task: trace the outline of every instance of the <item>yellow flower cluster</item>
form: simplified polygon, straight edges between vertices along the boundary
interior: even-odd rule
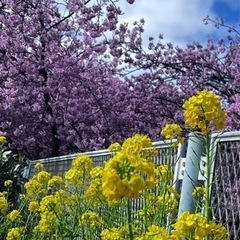
[[[40,220],[37,226],[36,225],[34,231],[36,232],[38,231],[45,236],[49,236],[51,234],[51,230],[56,227],[57,214],[60,214],[60,205],[59,207],[60,202],[58,203],[56,198],[52,195],[48,195],[44,197],[43,197],[40,203],[39,209],[40,215]]]
[[[21,217],[21,213],[17,210],[15,210],[11,211],[7,216],[7,219],[11,221],[12,222],[16,222],[20,221]]]
[[[173,180],[173,174],[171,170],[168,165],[158,165],[160,166],[156,166],[155,171],[154,169],[157,178],[159,183],[163,181],[168,182],[172,180]]]
[[[225,113],[221,107],[220,98],[214,94],[208,91],[204,90],[205,91],[199,91],[193,96],[186,100],[183,105],[185,122],[190,128],[195,129],[200,129],[200,131],[204,134],[206,134],[210,132],[212,127],[213,127],[217,130],[222,130],[224,127],[225,122],[226,118],[226,114]]]
[[[35,166],[36,171],[37,169],[37,174],[34,175],[24,186],[26,190],[26,195],[27,195],[29,199],[33,199],[33,200],[43,196],[46,195],[47,191],[46,187],[51,179],[51,174],[46,171],[43,170],[43,166],[41,163],[37,163]]]
[[[92,168],[92,160],[88,156],[84,155],[78,155],[72,162],[72,168],[65,173],[65,179],[59,176],[52,176],[46,170],[45,172],[41,163],[37,163],[35,166],[37,173],[25,184],[26,194],[25,198],[28,202],[28,208],[29,212],[38,216],[39,220],[38,224],[34,226],[33,234],[40,234],[43,236],[50,236],[57,228],[59,219],[66,215],[68,217],[74,214],[74,210],[77,206],[79,197],[75,194],[71,193],[72,189],[71,187],[73,186],[80,189],[83,187],[85,176],[90,176],[90,171]],[[95,175],[97,175],[97,171],[95,169]],[[81,214],[80,216],[77,218],[81,218]],[[80,222],[80,219],[76,220]],[[86,186],[90,184],[86,184]],[[67,193],[70,192],[71,194]]]
[[[37,201],[30,201],[29,204],[28,209],[29,211],[34,213],[39,211],[39,202]]]
[[[165,138],[166,139],[172,140],[175,139],[177,140],[172,144],[173,147],[177,147],[179,143],[183,143],[184,140],[182,136],[181,138],[182,127],[181,129],[180,125],[176,124],[172,123],[174,124],[166,124],[163,128],[161,132],[161,133]]]
[[[73,168],[83,173],[85,172],[83,171],[88,172],[92,169],[92,160],[89,156],[82,154],[84,155],[78,155],[72,162],[72,168]]]
[[[47,184],[48,186],[48,190],[50,190],[54,188],[60,187],[63,182],[63,181],[62,177],[58,176],[54,176],[50,179],[49,179]]]
[[[161,195],[157,197],[157,201],[156,204],[161,208],[162,208],[165,213],[172,213],[177,209],[178,203],[178,202],[174,195],[166,194],[165,195]]]
[[[42,184],[47,184],[51,177],[50,173],[49,173],[46,171],[40,171],[36,176],[37,181]]]
[[[87,225],[94,228],[95,227],[100,227],[103,223],[102,219],[99,216],[99,215],[94,212],[90,212],[92,211],[84,213],[81,217],[81,221],[80,224]]]
[[[37,171],[38,172],[42,171],[43,169],[43,164],[39,162],[35,164],[35,168]]]
[[[0,144],[4,144],[7,143],[6,137],[4,136],[0,136]]]
[[[134,240],[165,240],[169,239],[168,236],[168,235],[165,228],[157,226],[158,225],[153,225],[149,227],[147,232],[142,236],[134,238],[136,239]]]
[[[219,225],[218,225],[214,222],[208,222],[200,213],[192,214],[188,212],[183,212],[181,216],[178,219],[176,223],[171,226],[173,226],[175,230],[173,231],[175,235],[184,236],[187,238],[192,239],[201,240],[207,237],[212,240],[226,240],[227,238],[227,234],[226,230],[223,226]]]
[[[171,139],[175,138],[180,135],[182,130],[180,126],[177,124],[166,124],[162,130],[161,133],[166,139]]]
[[[123,142],[122,147],[121,149],[129,155],[137,155],[141,154],[141,156],[145,157],[156,156],[158,153],[156,149],[152,147],[152,143],[149,137],[140,134],[136,134],[133,136],[128,138]]]
[[[26,190],[27,196],[35,199],[36,198],[37,198],[46,194],[46,190],[47,189],[43,188],[43,183],[39,182],[36,175],[31,179],[24,185]]]
[[[18,240],[22,239],[21,236],[22,228],[17,227],[15,228],[11,228],[8,233],[7,236],[6,240]]]
[[[146,153],[144,150],[145,147],[151,147],[152,145],[151,141],[148,137],[141,135],[137,134],[132,137],[125,140],[122,146],[121,151],[118,152],[105,164],[102,175],[102,190],[103,194],[109,202],[117,202],[123,198],[139,198],[140,192],[145,189],[154,187],[156,181],[154,172],[155,164],[151,161],[149,161],[142,157]]]
[[[122,233],[119,229],[115,228],[110,228],[112,229],[106,229],[102,231],[101,235],[101,239],[104,240],[125,240],[125,239]]]
[[[205,188],[201,187],[195,187],[192,193],[192,197],[197,198],[203,197],[204,196],[206,191],[205,192]]]
[[[116,142],[116,143],[111,144],[108,148],[108,151],[114,153],[120,151],[122,147],[121,146],[120,144]]]
[[[84,191],[83,197],[87,203],[91,204],[94,208],[98,208],[97,207],[101,201],[104,201],[104,198],[102,194],[102,176],[103,168],[99,166],[96,166],[90,171],[91,181],[89,186],[85,192]]]
[[[13,181],[11,180],[7,180],[4,182],[4,186],[7,188],[11,187],[13,183]]]
[[[128,138],[123,142],[122,149],[129,154],[133,155],[137,155],[142,152],[144,148],[151,147],[152,145],[151,139],[147,137],[148,136],[137,134],[136,134],[132,137]]]
[[[69,214],[67,215],[73,214],[71,210],[74,205],[74,200],[73,195],[69,196],[65,190],[59,189],[61,190],[57,190],[54,194],[47,195],[41,199],[41,200],[38,206],[37,202],[33,202],[35,201],[30,202],[29,206],[29,210],[31,210],[31,212],[39,212],[40,214],[40,219],[39,224],[35,226],[34,230],[35,232],[39,232],[44,236],[50,236],[52,232],[56,229],[58,223],[58,219],[62,217],[65,214]]]
[[[8,209],[8,204],[5,194],[2,192],[0,192],[0,213],[2,214],[6,214],[6,213]]]
[[[86,155],[78,155],[72,162],[72,168],[65,173],[66,185],[67,186],[71,185],[72,184],[76,187],[83,187],[84,184],[82,180],[86,177],[86,174],[90,174],[89,173],[92,168],[92,161],[90,157]]]
[[[173,187],[166,184],[169,187],[166,189],[164,189],[164,184],[157,188],[154,193],[148,192],[146,198],[146,206],[149,206],[145,209],[141,209],[136,212],[136,213],[138,217],[147,219],[148,222],[154,224],[159,224],[159,226],[163,226],[163,222],[165,225],[165,223],[164,219],[168,218],[170,220],[171,216],[172,218],[174,214],[177,214],[179,198],[179,195]],[[159,216],[161,216],[160,220]]]

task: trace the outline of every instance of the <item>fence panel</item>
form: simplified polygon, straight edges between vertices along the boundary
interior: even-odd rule
[[[229,235],[229,239],[234,240],[240,239],[240,175],[240,132],[232,132],[230,133],[226,133],[215,137],[215,153],[214,155],[215,165],[213,173],[212,189],[211,196],[212,215],[215,221],[219,222],[226,225]]]
[[[94,151],[62,156],[42,159],[29,161],[29,165],[25,172],[25,177],[30,178],[34,175],[35,171],[34,166],[38,162],[43,164],[45,170],[54,175],[64,176],[65,172],[70,169],[72,160],[80,154],[85,154],[92,158],[94,166],[100,165],[101,167],[107,159],[108,160],[111,156],[107,149],[104,150]],[[160,165],[161,164],[166,164],[168,163],[171,167],[172,171],[174,171],[176,164],[177,160],[179,157],[181,146],[170,151],[170,142],[168,141],[164,142],[164,141],[153,142],[153,146],[158,150],[158,154],[156,157],[152,158],[155,163]]]

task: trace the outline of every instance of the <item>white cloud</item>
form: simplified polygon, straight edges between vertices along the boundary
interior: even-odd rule
[[[210,36],[213,30],[213,26],[204,26],[203,19],[208,15],[215,19],[215,14],[211,11],[214,0],[205,1],[201,0],[136,0],[134,4],[130,5],[126,1],[122,1],[121,8],[125,13],[120,21],[132,23],[137,20],[144,18],[146,22],[144,27],[145,31],[144,36],[147,40],[150,35],[157,39],[159,34],[163,34],[166,42],[171,42],[175,44],[181,46],[193,41],[205,42],[208,36]]]

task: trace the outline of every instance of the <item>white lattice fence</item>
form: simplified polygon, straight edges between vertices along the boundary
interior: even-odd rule
[[[109,150],[97,150],[99,151],[94,151],[74,154],[50,158],[35,160],[30,161],[27,169],[26,170],[25,176],[28,178],[33,176],[35,172],[34,165],[38,162],[43,164],[44,165],[44,169],[51,173],[53,175],[58,175],[63,176],[66,171],[71,167],[72,160],[77,156],[80,154],[85,154],[91,157],[95,166],[98,165],[102,166],[104,162],[108,160],[111,156],[111,154],[107,151]],[[171,167],[174,172],[175,165],[179,157],[181,146],[178,147],[180,148],[174,148],[171,152],[171,157],[169,157],[169,150],[170,142],[158,141],[159,142],[154,142],[153,145],[158,151],[158,156],[157,156],[153,159],[156,164],[167,164],[170,158],[170,163]]]
[[[234,240],[240,240],[240,173],[240,132],[231,132],[229,133],[225,133],[221,135],[214,135],[214,156],[215,164],[213,174],[212,188],[211,199],[212,213],[214,220],[226,225],[229,235],[229,239]]]

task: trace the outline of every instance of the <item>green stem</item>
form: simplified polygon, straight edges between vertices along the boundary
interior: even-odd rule
[[[133,236],[132,225],[132,218],[131,214],[132,212],[131,199],[127,199],[127,217],[128,221],[129,235],[129,240],[133,240]]]
[[[147,192],[148,191],[144,190],[143,195],[144,199],[143,197],[143,202],[144,216],[144,227],[143,225],[144,228],[143,230],[145,234],[147,230]]]
[[[206,186],[205,190],[206,190],[205,209],[205,216],[207,220],[208,224],[209,223],[211,215],[210,208],[210,186],[211,182],[210,181],[211,169],[211,165],[210,150],[210,137],[208,133],[206,136]]]
[[[171,161],[173,150],[173,142],[171,138],[170,145],[170,146],[168,150],[167,163],[168,167],[171,168]]]

